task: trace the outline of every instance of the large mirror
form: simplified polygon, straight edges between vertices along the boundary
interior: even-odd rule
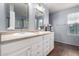
[[[36,25],[36,29],[42,28],[44,24],[44,14],[45,8],[44,10],[43,4],[36,4],[35,7],[35,18],[36,22],[35,20]]]
[[[13,29],[28,29],[28,24],[29,24],[29,15],[28,15],[29,14],[28,11],[29,11],[28,9],[30,8],[28,8],[28,3],[8,3],[6,4],[6,18],[7,20],[6,20],[6,26],[7,28],[12,28],[12,26],[14,27]],[[11,21],[11,20],[14,20],[14,21]],[[11,16],[13,17],[11,18]],[[13,24],[13,25],[12,25]]]
[[[15,28],[18,29],[24,29],[28,28],[28,23],[29,25],[28,21],[29,23],[28,14],[28,4],[20,3],[15,3],[14,5],[15,17]]]

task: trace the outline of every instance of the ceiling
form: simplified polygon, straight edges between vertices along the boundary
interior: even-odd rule
[[[50,13],[56,12],[66,9],[74,7],[79,5],[79,3],[48,3],[44,4],[48,7]]]

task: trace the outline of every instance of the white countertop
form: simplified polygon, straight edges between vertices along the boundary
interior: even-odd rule
[[[22,32],[9,34],[1,35],[1,42],[7,41],[20,39],[23,38],[28,38],[37,36],[44,35],[51,33],[53,32],[45,31],[40,31],[38,32]]]

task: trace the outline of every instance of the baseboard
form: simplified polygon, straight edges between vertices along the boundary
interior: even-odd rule
[[[69,45],[77,47],[79,47],[78,45],[76,45],[64,42],[55,41],[55,42],[63,44]]]

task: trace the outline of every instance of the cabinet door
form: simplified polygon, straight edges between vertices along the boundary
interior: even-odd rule
[[[34,39],[32,47],[32,56],[42,56],[43,55],[42,51],[43,49],[42,44],[43,46],[42,41],[42,36],[38,36],[40,37],[32,38]]]
[[[49,34],[49,52],[51,52],[53,50],[54,46],[54,33],[50,33],[52,34]]]
[[[49,40],[49,35],[44,35],[43,42],[43,55],[47,55],[49,52],[49,48],[50,40],[49,42],[50,38]]]
[[[53,50],[54,46],[54,34],[53,32],[50,36],[50,50]]]
[[[28,45],[31,45],[31,39],[24,39],[20,41],[12,42],[11,43],[8,43],[1,45],[1,55],[8,55],[8,54],[13,54],[15,52],[16,53],[18,51],[22,50],[22,49],[26,49]],[[29,43],[28,42],[29,42]],[[23,50],[24,51],[24,50]]]
[[[20,50],[19,53],[16,53],[16,56],[31,56],[31,46],[27,47],[21,52]]]
[[[21,50],[23,51],[20,50],[13,53],[7,55],[9,56],[26,56],[26,50]]]
[[[31,54],[31,47],[30,46],[26,46],[26,47],[21,49],[17,51],[12,53],[6,54],[6,56],[30,56]]]

